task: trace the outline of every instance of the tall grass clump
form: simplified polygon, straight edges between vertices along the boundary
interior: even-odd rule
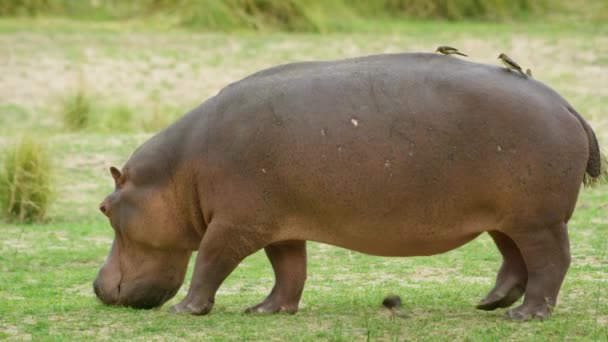
[[[155,3],[155,0],[132,0],[128,1],[118,0],[0,0],[0,16],[41,16],[45,15],[56,16],[65,16],[82,19],[90,20],[119,19],[127,19],[132,16],[138,11],[143,10],[151,3]]]
[[[389,14],[393,16],[420,19],[463,20],[500,20],[521,19],[536,14],[544,13],[550,10],[558,10],[561,6],[560,2],[553,0],[438,0],[373,0],[371,1],[357,1],[353,3],[360,13],[366,12],[375,15],[382,15]]]
[[[224,31],[237,29],[260,30],[276,29],[284,31],[297,31],[320,32],[333,31],[345,23],[356,19],[357,15],[347,1],[339,0],[227,0],[223,1],[205,0],[192,0],[190,1],[182,1],[180,6],[175,6],[175,2],[156,1],[159,9],[164,9],[176,13],[182,26],[203,29]]]
[[[13,16],[28,15],[32,16],[41,13],[48,13],[52,0],[0,0],[0,15],[5,16]]]
[[[81,130],[87,127],[91,120],[93,108],[93,100],[92,96],[88,94],[83,86],[80,86],[74,93],[70,94],[63,98],[61,109],[64,125],[71,130]]]
[[[52,187],[51,182],[52,174],[51,156],[45,144],[30,137],[23,137],[14,144],[5,149],[0,156],[0,216],[12,221],[25,222],[44,221],[51,202],[52,194]]]

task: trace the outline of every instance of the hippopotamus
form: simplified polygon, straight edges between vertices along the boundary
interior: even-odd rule
[[[94,283],[95,294],[104,304],[144,308],[158,307],[174,296],[183,283],[192,251],[197,251],[191,282],[186,297],[171,308],[174,312],[201,315],[211,312],[218,287],[245,258],[263,248],[274,270],[275,283],[268,297],[246,310],[250,313],[296,313],[306,279],[306,241],[315,241],[377,256],[428,256],[453,250],[488,232],[503,258],[494,286],[476,307],[482,310],[505,309],[524,296],[522,304],[506,312],[514,320],[545,319],[551,314],[571,261],[567,227],[584,180],[598,179],[604,171],[598,143],[591,127],[567,101],[543,83],[499,67],[428,53],[374,55],[342,60],[294,63],[268,68],[229,85],[138,147],[121,169],[110,167],[116,188],[99,206],[109,220],[115,235],[109,254]]]

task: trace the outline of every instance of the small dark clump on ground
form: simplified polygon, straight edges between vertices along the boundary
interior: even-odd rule
[[[382,303],[383,306],[388,309],[393,309],[400,308],[401,306],[401,299],[399,296],[395,295],[390,295],[386,297],[385,298]]]
[[[408,316],[401,308],[402,301],[400,297],[396,295],[389,295],[383,300],[382,304],[384,308],[389,310],[390,314],[390,318],[393,320],[397,318],[397,317],[402,318],[407,318]]]

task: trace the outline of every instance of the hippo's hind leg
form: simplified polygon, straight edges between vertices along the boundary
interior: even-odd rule
[[[519,249],[512,239],[503,233],[496,231],[491,231],[490,234],[503,257],[503,261],[497,276],[495,286],[477,306],[478,309],[485,310],[492,310],[511,306],[516,301],[523,296],[527,281],[528,275],[525,263]]]
[[[267,298],[259,304],[247,309],[245,313],[271,313],[282,312],[293,313],[297,312],[299,303],[306,278],[306,246],[305,241],[283,241],[285,242],[275,243],[265,247],[265,251],[272,265],[275,275],[275,284]]]
[[[571,257],[566,223],[562,222],[552,225],[538,228],[530,227],[526,230],[519,230],[506,232],[513,240],[521,252],[528,271],[528,277],[523,304],[507,312],[507,316],[512,319],[523,321],[534,319],[542,320],[549,317],[553,308],[556,304],[558,293],[570,264]]]

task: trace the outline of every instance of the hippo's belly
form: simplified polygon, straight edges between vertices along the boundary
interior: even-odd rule
[[[485,231],[495,229],[498,223],[495,218],[486,213],[481,212],[467,216],[456,217],[447,212],[439,217],[425,217],[421,223],[416,217],[412,218],[403,217],[401,221],[375,219],[373,223],[362,218],[355,221],[346,219],[336,220],[332,223],[322,220],[306,218],[291,218],[279,223],[281,228],[275,239],[279,241],[286,240],[310,240],[333,245],[367,254],[382,256],[419,256],[443,253],[461,246],[472,240]]]

